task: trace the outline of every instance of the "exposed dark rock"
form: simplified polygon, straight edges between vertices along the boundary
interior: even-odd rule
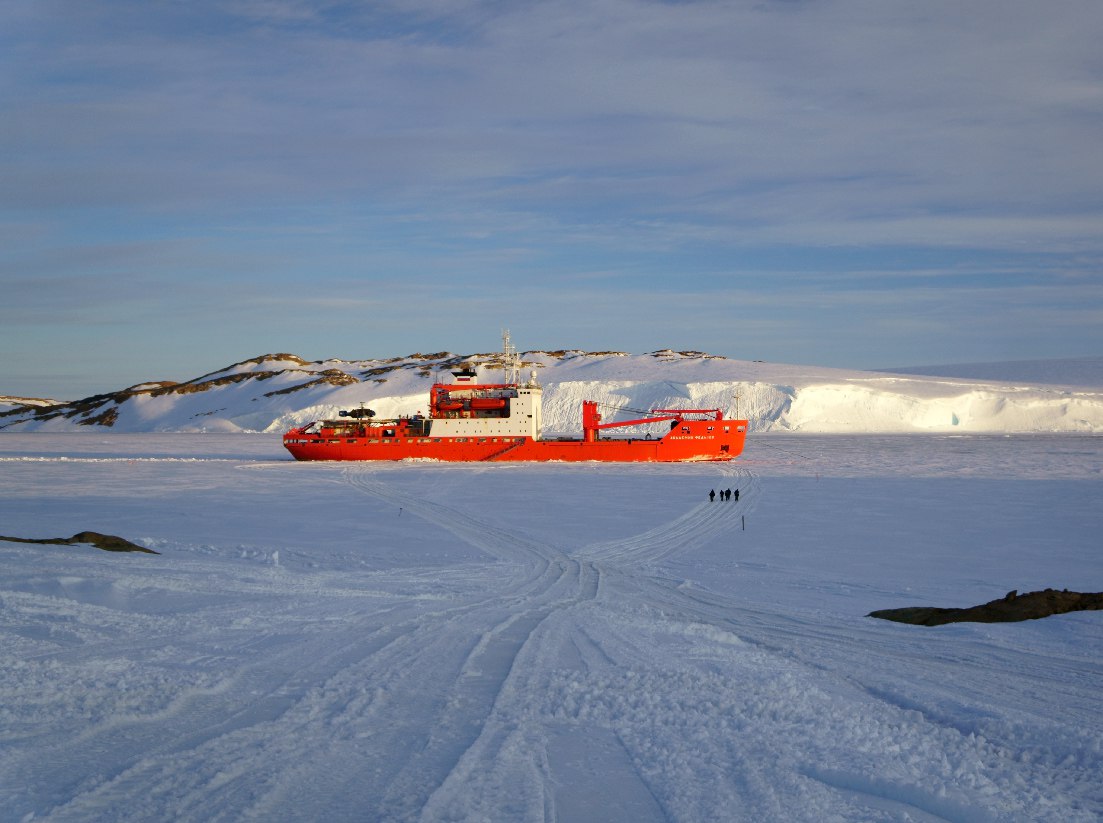
[[[651,352],[650,355],[656,358],[663,358],[672,359],[676,358],[691,359],[727,359],[721,356],[711,355],[707,353],[695,350],[675,351],[668,349]]]
[[[315,379],[293,386],[263,394],[267,397],[290,394],[315,385],[326,384],[334,386],[339,386],[355,384],[359,382],[356,378],[338,369],[325,369]]]
[[[208,379],[201,379],[173,385],[166,388],[149,391],[151,398],[169,394],[187,394],[207,391],[215,387],[245,382],[252,380],[266,380],[283,373],[276,371],[261,371],[257,372],[243,372],[226,375],[218,378]]]
[[[154,554],[160,553],[138,545],[114,535],[107,535],[92,531],[82,531],[69,538],[33,539],[4,536],[0,536],[1,541],[49,545],[62,545],[89,544],[106,551],[117,552],[136,552]]]
[[[1103,610],[1103,593],[1082,593],[1065,590],[1046,589],[1021,595],[1014,589],[1002,598],[981,605],[965,608],[909,607],[874,611],[866,616],[915,625],[934,626],[957,622],[1014,622],[1039,618],[1081,610]]]
[[[118,417],[118,409],[114,407],[107,409],[98,415],[79,421],[77,425],[101,425],[107,427],[113,426]]]
[[[136,384],[122,391],[123,393],[134,394],[149,392],[156,389],[161,389],[170,388],[180,384],[175,381],[147,381],[142,383]]]
[[[238,362],[217,371],[208,373],[188,382],[199,383],[226,373],[240,367],[251,365],[260,365],[270,362],[292,362],[304,367],[311,365],[311,362],[291,353],[275,353],[262,355]]]
[[[360,372],[362,378],[371,378],[379,376],[403,367],[399,365],[389,365],[391,366],[378,367],[362,371]]]

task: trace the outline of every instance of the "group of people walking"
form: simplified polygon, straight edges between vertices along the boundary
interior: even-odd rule
[[[718,491],[714,490],[710,490],[709,494],[710,502],[714,501],[718,493],[721,500],[728,500],[732,499],[734,493],[734,499],[738,501],[739,499],[739,490],[737,489],[733,491],[729,489]]]

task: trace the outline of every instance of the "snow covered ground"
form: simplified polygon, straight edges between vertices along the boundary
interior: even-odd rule
[[[0,541],[0,820],[162,820],[955,821],[1096,821],[1103,812],[1103,612],[1083,612],[1016,624],[913,627],[865,618],[870,610],[911,605],[969,606],[1017,589],[1103,590],[1103,436],[759,435],[732,465],[297,464],[271,435],[9,434],[0,435],[0,534],[63,538],[86,529],[120,535],[162,552],[157,556]],[[740,489],[739,501],[709,503],[709,489]]]

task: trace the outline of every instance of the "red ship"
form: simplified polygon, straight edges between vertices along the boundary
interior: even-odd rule
[[[340,412],[340,420],[315,421],[287,432],[282,441],[296,460],[338,460],[342,461],[422,459],[457,462],[492,461],[528,461],[675,462],[731,460],[742,452],[748,421],[725,419],[721,409],[651,409],[647,416],[636,419],[603,423],[596,401],[582,401],[582,438],[543,437],[541,413],[542,390],[534,378],[522,383],[519,379],[520,363],[505,334],[504,357],[511,379],[506,383],[478,384],[476,372],[467,368],[453,373],[454,383],[435,383],[430,390],[429,414],[377,421],[372,410],[363,408]],[[607,436],[603,433],[616,428],[661,423],[668,425],[659,435]]]

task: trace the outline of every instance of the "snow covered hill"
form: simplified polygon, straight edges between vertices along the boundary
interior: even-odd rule
[[[728,416],[749,418],[752,431],[829,433],[992,432],[1103,432],[1103,381],[1089,368],[1086,379],[1073,369],[1026,370],[1032,375],[1059,375],[1062,383],[1012,379],[1008,370],[985,378],[943,377],[857,371],[735,360],[701,353],[663,350],[645,354],[571,351],[523,352],[524,371],[533,371],[544,388],[545,433],[570,435],[580,430],[580,405],[583,398],[635,410],[663,407],[722,408]],[[0,431],[78,431],[90,426],[120,432],[277,432],[364,403],[384,417],[424,412],[431,382],[450,379],[447,373],[463,364],[475,365],[483,382],[501,382],[500,354],[457,355],[445,352],[377,360],[311,362],[292,354],[265,354],[182,383],[156,381],[67,403],[38,405],[18,398],[4,398],[0,408]]]

